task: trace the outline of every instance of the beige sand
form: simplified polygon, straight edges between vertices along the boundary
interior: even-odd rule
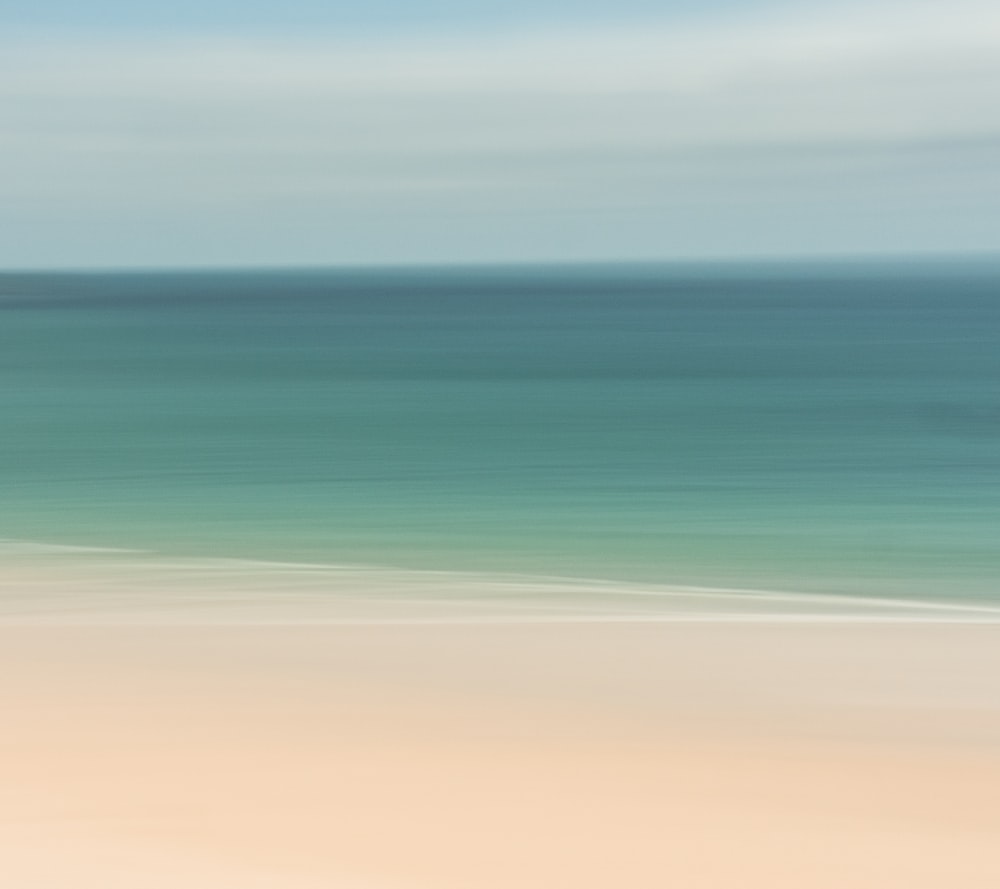
[[[1000,872],[1000,626],[678,625],[637,626],[149,627],[0,627],[0,886],[16,889],[650,889],[997,889]]]

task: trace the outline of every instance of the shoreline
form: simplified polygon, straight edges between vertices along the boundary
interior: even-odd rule
[[[307,563],[216,557],[185,558],[138,550],[54,545],[15,540],[0,540],[0,553],[8,564],[0,573],[0,626],[54,623],[305,626],[551,624],[708,623],[779,623],[884,624],[907,623],[1000,624],[1000,600],[961,597],[933,598],[805,592],[512,573],[410,569],[370,565]]]

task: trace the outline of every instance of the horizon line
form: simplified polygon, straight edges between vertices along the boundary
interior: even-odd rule
[[[85,274],[151,274],[288,272],[383,271],[481,270],[592,267],[598,268],[648,266],[667,267],[740,266],[834,264],[871,264],[922,263],[931,264],[967,262],[1000,263],[1000,249],[930,252],[926,251],[908,252],[895,251],[768,254],[743,255],[723,254],[713,256],[653,258],[649,257],[576,259],[450,260],[293,262],[191,263],[98,265],[92,266],[69,265],[0,267],[0,275]]]

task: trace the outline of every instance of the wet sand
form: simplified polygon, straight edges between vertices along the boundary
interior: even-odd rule
[[[18,889],[177,889],[664,889],[941,889],[994,889],[1000,882],[1000,626],[985,624],[703,624],[440,626],[58,626],[0,626],[0,884]]]

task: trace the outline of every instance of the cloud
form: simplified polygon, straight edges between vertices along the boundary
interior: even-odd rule
[[[277,40],[8,41],[0,63],[0,165],[7,171],[0,189],[11,226],[14,212],[52,221],[57,232],[89,214],[107,220],[107,236],[137,217],[176,232],[181,218],[234,235],[217,239],[220,262],[237,255],[248,215],[260,218],[258,241],[267,242],[267,219],[305,219],[338,231],[359,215],[386,222],[407,213],[438,219],[442,256],[450,231],[458,258],[469,258],[468,219],[523,220],[528,251],[548,216],[603,213],[621,232],[607,247],[619,253],[653,212],[667,229],[710,208],[716,233],[759,222],[770,227],[769,251],[808,249],[795,218],[829,219],[822,235],[850,248],[843,235],[859,213],[877,217],[901,246],[934,241],[933,229],[917,237],[908,214],[965,206],[968,220],[949,235],[953,243],[978,246],[990,215],[983,185],[996,186],[995,148],[1000,142],[1000,9],[977,4],[940,8],[912,4],[627,29],[379,41]],[[273,259],[308,260],[291,249],[295,225],[273,229]],[[710,219],[702,236],[685,239],[686,251],[714,250]],[[390,258],[398,237],[384,249],[352,243],[365,259]],[[183,261],[183,240],[171,234],[164,261]],[[499,228],[484,224],[483,242]]]

